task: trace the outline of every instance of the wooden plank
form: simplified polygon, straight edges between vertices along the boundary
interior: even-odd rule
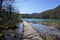
[[[24,28],[23,39],[21,40],[43,40],[40,36],[38,32],[26,21],[23,21]]]

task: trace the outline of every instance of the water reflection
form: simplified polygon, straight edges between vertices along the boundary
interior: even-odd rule
[[[1,40],[21,40],[21,37],[23,28],[23,24],[22,23],[18,23],[17,26],[19,28],[16,28],[5,30],[2,31],[3,35],[0,39]]]
[[[17,31],[21,33],[23,29],[23,23],[19,23],[16,25],[20,28],[16,29],[19,30]]]
[[[48,34],[52,35],[51,34],[55,35],[59,35],[60,33],[60,31],[57,29],[49,27],[48,26],[36,23],[36,24],[30,22],[31,25],[35,28],[41,33],[42,32],[45,34],[50,35]]]

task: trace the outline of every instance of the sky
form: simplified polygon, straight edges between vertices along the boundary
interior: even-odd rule
[[[19,12],[23,14],[27,13],[31,14],[32,13],[40,13],[46,10],[52,9],[60,5],[60,0],[16,0],[15,3],[15,5],[14,5]]]

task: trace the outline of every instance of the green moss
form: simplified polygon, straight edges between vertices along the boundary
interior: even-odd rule
[[[5,34],[2,33],[0,33],[0,37],[1,37]]]
[[[41,24],[47,25],[47,26],[56,28],[60,30],[60,24],[59,24],[56,22],[44,22]]]
[[[46,40],[55,40],[56,39],[55,36],[48,36],[47,35]]]

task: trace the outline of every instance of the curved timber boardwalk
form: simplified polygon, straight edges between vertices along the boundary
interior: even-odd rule
[[[39,33],[30,25],[27,21],[23,21],[24,31],[23,35],[23,39],[21,40],[43,40],[39,35]]]

